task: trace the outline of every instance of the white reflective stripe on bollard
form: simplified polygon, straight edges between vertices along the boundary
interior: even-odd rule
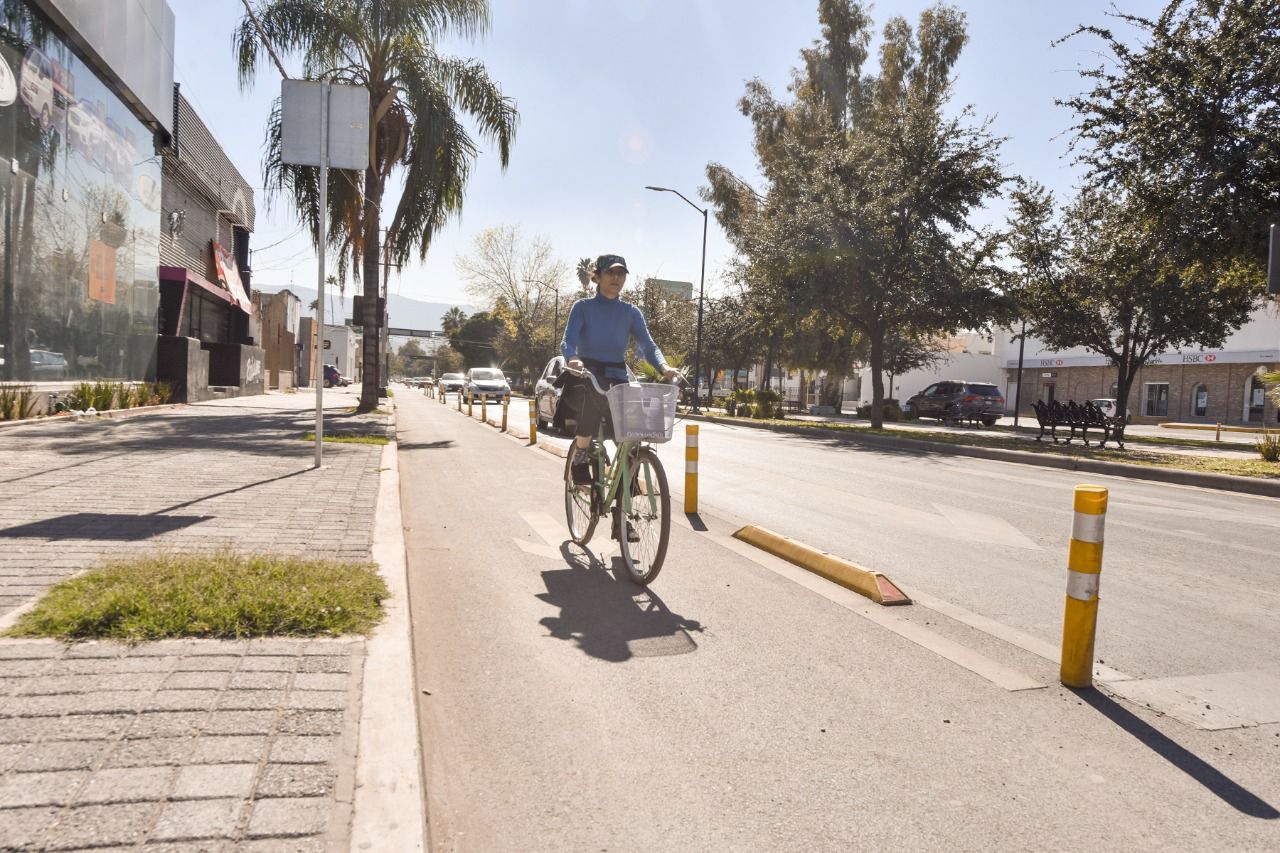
[[[686,468],[685,470],[686,474],[696,474],[698,470],[698,463],[695,461],[686,461]]]
[[[697,447],[699,442],[698,432],[686,433],[686,447]]]
[[[1082,542],[1097,543],[1103,542],[1105,514],[1091,514],[1075,512],[1073,522],[1071,538]]]
[[[1099,589],[1100,573],[1084,573],[1069,570],[1066,596],[1081,601],[1088,602],[1097,597]]]

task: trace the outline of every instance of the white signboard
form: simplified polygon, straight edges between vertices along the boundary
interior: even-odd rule
[[[369,164],[369,96],[367,88],[313,81],[283,80],[282,85],[281,117],[282,123],[282,161],[292,165],[321,166],[321,120],[324,95],[328,88],[328,165],[332,168],[364,170]]]

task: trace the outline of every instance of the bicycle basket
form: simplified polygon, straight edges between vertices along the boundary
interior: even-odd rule
[[[616,442],[646,440],[656,443],[668,442],[672,436],[676,412],[677,390],[674,385],[662,383],[629,383],[617,385],[607,391],[607,396]]]

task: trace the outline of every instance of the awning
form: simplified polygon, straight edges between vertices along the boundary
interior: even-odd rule
[[[235,297],[226,289],[193,271],[183,267],[161,266],[159,276],[162,283],[181,284],[191,284],[199,287],[214,297],[229,304],[234,307],[244,310],[238,303]]]

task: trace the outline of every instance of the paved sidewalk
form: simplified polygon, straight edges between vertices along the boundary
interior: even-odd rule
[[[170,641],[137,645],[0,640],[0,850],[132,849],[185,851],[346,850],[349,839],[366,641],[361,637],[330,640]],[[325,468],[312,470],[312,445],[299,439],[313,427],[314,397],[301,392],[227,400],[117,420],[82,423],[38,422],[0,432],[0,618],[37,597],[46,587],[105,558],[150,551],[223,548],[358,559],[370,558],[382,446],[326,445]],[[354,395],[328,392],[328,429],[385,431],[387,417],[346,415]]]

